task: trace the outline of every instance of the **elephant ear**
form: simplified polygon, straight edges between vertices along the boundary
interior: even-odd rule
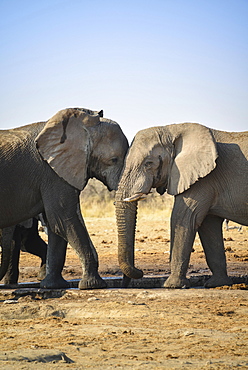
[[[91,146],[91,141],[89,132],[87,127],[91,127],[100,123],[100,118],[98,114],[90,114],[85,111],[78,109],[66,109],[59,112],[50,119],[36,138],[37,149],[43,158],[57,174],[75,188],[82,190],[87,182],[87,170]]]
[[[174,148],[174,160],[173,160],[169,177],[167,192],[172,195],[176,195],[181,193],[188,189],[193,184],[201,178],[202,178],[209,174],[216,166],[216,160],[218,156],[216,143],[210,129],[202,125],[194,123],[185,123],[181,124],[177,124],[168,126],[171,135]]]

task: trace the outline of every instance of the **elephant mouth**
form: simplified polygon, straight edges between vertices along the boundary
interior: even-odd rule
[[[130,197],[124,199],[123,201],[126,202],[132,202],[140,200],[145,199],[147,194],[140,192],[141,193],[137,193]]]

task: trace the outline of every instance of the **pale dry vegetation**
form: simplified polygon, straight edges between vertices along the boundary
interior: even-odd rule
[[[113,217],[115,214],[115,209],[114,205],[115,197],[115,191],[109,192],[107,188],[102,183],[95,179],[91,179],[88,183],[86,187],[81,194],[80,199],[81,209],[84,217]],[[173,197],[165,193],[162,197],[155,191],[151,192],[145,199],[139,202],[138,207],[139,217],[145,217],[149,214],[150,217],[155,213],[157,218],[160,214],[164,217],[170,217],[170,215],[173,203]]]

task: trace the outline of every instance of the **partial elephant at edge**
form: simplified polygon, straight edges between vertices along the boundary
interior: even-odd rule
[[[117,189],[118,184],[128,146],[128,142],[118,123],[103,117],[103,111],[94,111],[83,108],[68,108],[60,111],[47,121],[35,123],[13,129],[0,131],[0,170],[2,175],[0,179],[0,228],[7,228],[34,217],[40,213],[44,213],[47,219],[48,241],[46,278],[41,281],[41,288],[62,288],[70,286],[63,278],[61,274],[65,261],[67,242],[74,248],[82,264],[83,275],[79,285],[80,289],[106,288],[106,282],[98,275],[98,258],[96,250],[90,238],[80,211],[79,196],[90,178],[95,178],[101,181],[110,190]],[[12,200],[11,205],[8,199]]]
[[[194,123],[184,123],[165,126],[153,127],[137,132],[128,152],[123,172],[116,195],[116,212],[118,232],[118,244],[119,264],[125,276],[126,285],[131,278],[139,278],[143,276],[143,272],[134,267],[134,246],[137,209],[137,202],[154,188],[162,195],[165,191],[174,196],[174,205],[171,217],[171,244],[170,248],[171,268],[171,273],[164,286],[168,288],[176,288],[189,287],[189,282],[186,278],[192,248],[196,233],[198,232],[206,257],[207,263],[213,275],[206,283],[206,287],[213,287],[233,284],[227,274],[226,259],[222,231],[222,226],[224,219],[229,219],[242,225],[248,225],[248,132],[227,132],[219,131]]]
[[[19,269],[20,251],[30,253],[40,258],[41,262],[39,271],[37,275],[37,279],[40,280],[44,279],[46,275],[46,267],[47,245],[44,240],[40,237],[39,232],[39,224],[40,217],[43,221],[42,215],[33,218],[21,223],[10,228],[0,230],[0,246],[4,249],[4,253],[11,253],[6,264],[2,261],[7,257],[1,254],[1,259],[0,280],[4,279],[4,284],[6,285],[17,284],[19,276]],[[12,239],[10,243],[9,242],[10,231],[12,235]],[[42,225],[46,228],[44,221]],[[1,268],[5,265],[4,269]]]

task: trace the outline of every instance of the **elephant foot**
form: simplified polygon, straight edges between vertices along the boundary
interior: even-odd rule
[[[181,278],[177,276],[170,275],[168,279],[165,282],[163,286],[164,286],[164,288],[178,289],[179,288],[188,288],[190,287],[190,283],[188,279],[184,278]]]
[[[61,275],[55,277],[49,274],[40,282],[40,288],[47,289],[56,289],[69,288],[70,286],[70,285]]]
[[[12,279],[8,277],[5,277],[3,283],[4,281],[4,285],[10,285],[17,284],[18,283],[18,279]]]
[[[217,276],[213,275],[210,279],[208,279],[204,285],[204,287],[209,288],[213,288],[226,285],[229,286],[233,284],[232,279],[226,275],[224,276]]]
[[[83,290],[84,289],[97,289],[106,288],[107,286],[106,282],[97,274],[95,275],[87,275],[83,276],[79,283],[78,288]]]
[[[19,272],[7,271],[7,272],[4,277],[3,283],[6,285],[18,284],[18,280]]]
[[[39,270],[39,272],[37,276],[37,279],[40,281],[44,279],[45,279],[46,275],[46,264],[45,264],[41,266]]]

